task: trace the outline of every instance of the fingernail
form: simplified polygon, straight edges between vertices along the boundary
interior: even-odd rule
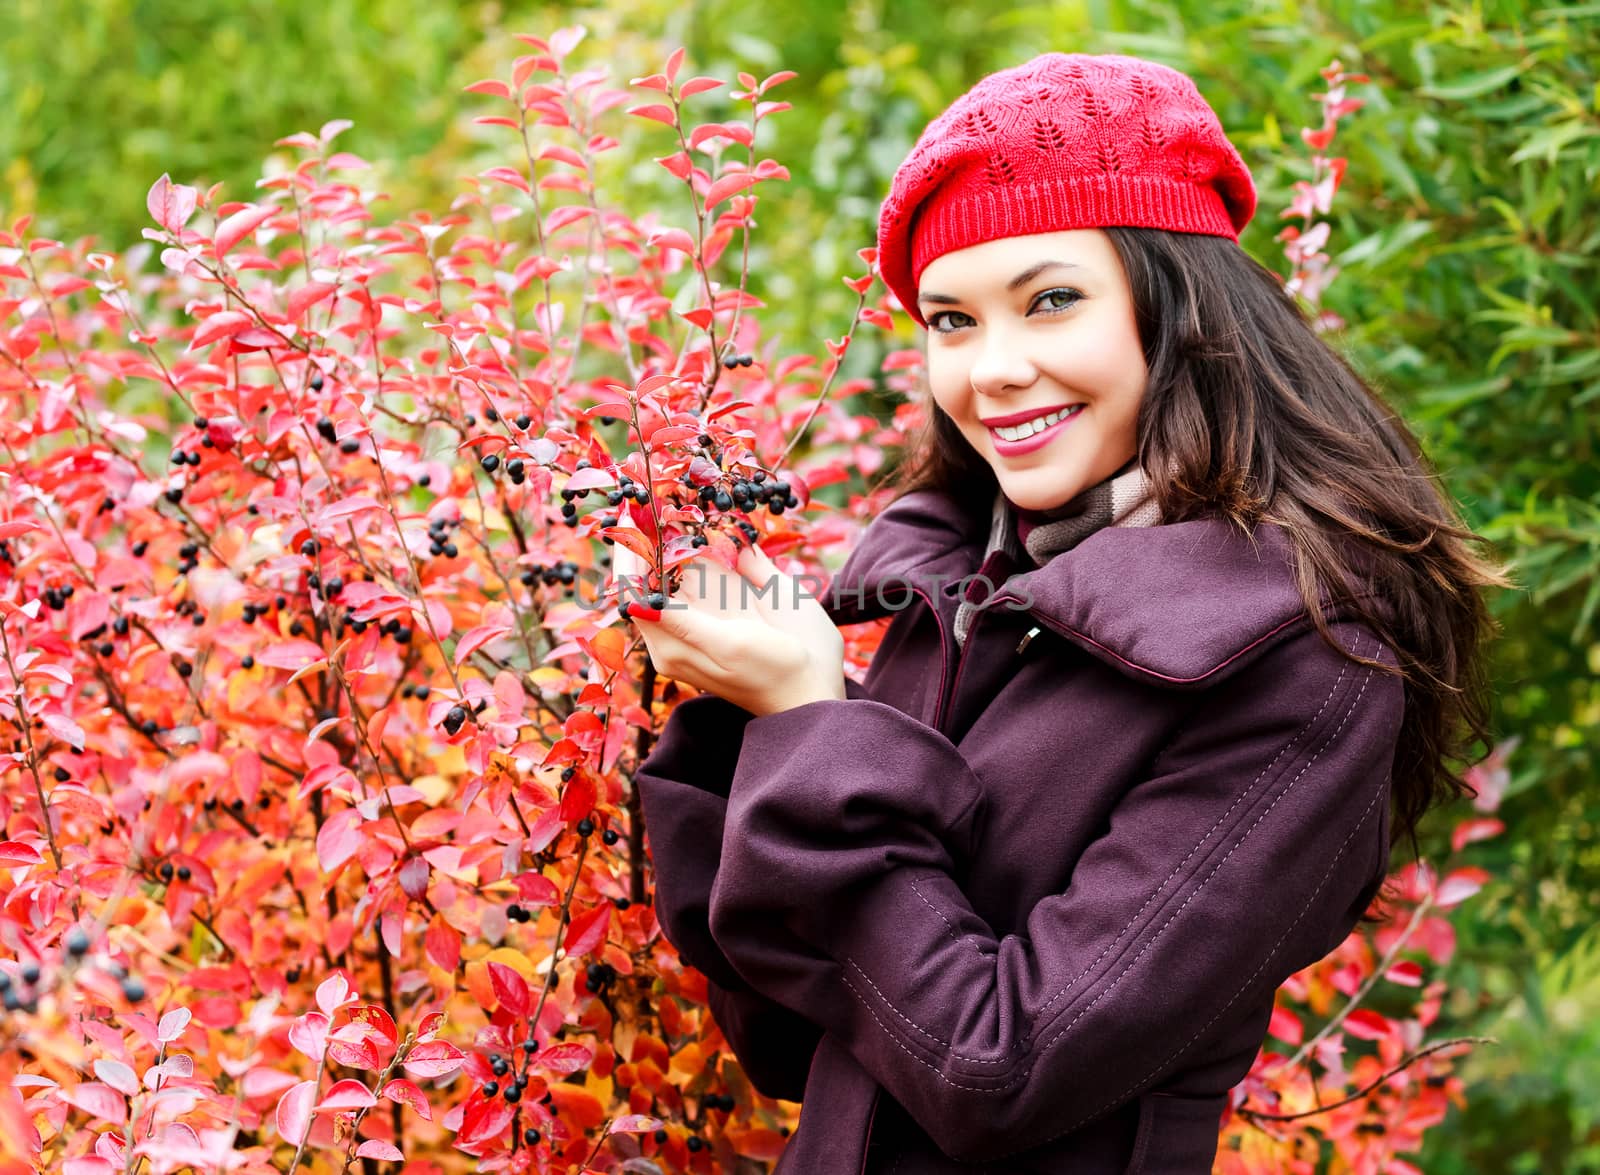
[[[627,614],[629,619],[640,619],[648,621],[659,621],[662,612],[658,609],[634,605],[630,605]]]

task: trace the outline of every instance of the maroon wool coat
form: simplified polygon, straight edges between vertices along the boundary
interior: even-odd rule
[[[1401,681],[1338,657],[1314,631],[1294,583],[1285,534],[1264,523],[1251,542],[1219,519],[1097,532],[1040,568],[1014,568],[999,550],[981,568],[997,586],[957,654],[955,581],[979,569],[990,520],[963,515],[948,496],[925,491],[904,496],[873,521],[821,600],[837,624],[895,613],[862,684],[848,681],[848,696],[759,717],[710,694],[679,704],[637,776],[656,871],[658,920],[683,959],[709,977],[711,1009],[754,1087],[803,1104],[800,1125],[776,1168],[784,1175],[933,1175],[946,1172],[1200,1175],[1211,1170],[1226,1093],[1246,1074],[1263,1039],[1278,985],[1334,948],[1354,926],[1387,873],[1390,775],[1405,700]],[[1340,642],[1360,655],[1396,663],[1368,626],[1332,616]]]

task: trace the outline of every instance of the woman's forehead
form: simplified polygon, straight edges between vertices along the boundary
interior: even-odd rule
[[[928,264],[918,280],[919,298],[934,294],[952,294],[958,289],[1008,291],[1037,277],[1061,275],[1084,280],[1109,276],[1120,267],[1109,237],[1098,228],[1002,237],[943,254]]]

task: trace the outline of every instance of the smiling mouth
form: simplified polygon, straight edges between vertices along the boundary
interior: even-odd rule
[[[1003,440],[1013,442],[1023,440],[1044,430],[1052,425],[1081,411],[1083,406],[1079,404],[1060,409],[1022,424],[1014,426],[990,427],[989,432]]]

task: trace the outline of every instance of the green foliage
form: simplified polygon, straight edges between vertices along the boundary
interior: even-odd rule
[[[471,56],[502,31],[541,31],[580,19],[617,50],[613,78],[654,69],[662,44],[686,44],[695,71],[796,69],[782,96],[797,107],[760,146],[790,165],[794,183],[762,200],[751,289],[775,306],[767,325],[794,342],[840,331],[855,300],[840,282],[872,239],[878,200],[924,123],[980,75],[1049,49],[1142,54],[1191,72],[1254,170],[1262,205],[1242,244],[1272,269],[1287,272],[1275,234],[1297,178],[1296,128],[1313,119],[1317,71],[1335,57],[1373,80],[1351,91],[1368,102],[1335,144],[1350,159],[1328,249],[1342,270],[1324,304],[1348,323],[1333,341],[1412,423],[1471,524],[1496,544],[1525,589],[1495,599],[1497,732],[1521,737],[1504,806],[1508,834],[1474,850],[1496,879],[1463,918],[1442,1030],[1500,1035],[1474,1068],[1468,1111],[1433,1132],[1419,1164],[1429,1172],[1594,1170],[1600,1082],[1592,1069],[1600,961],[1591,929],[1600,917],[1600,807],[1593,748],[1600,723],[1600,309],[1600,5],[1501,1],[1297,4],[1294,0],[1094,0],[1002,4],[859,0],[798,6],[647,0],[617,10],[322,0],[315,4],[19,0],[0,32],[0,132],[8,214],[39,205],[44,231],[99,233],[124,246],[144,223],[142,192],[162,170],[185,182],[227,181],[231,195],[247,199],[259,157],[276,137],[341,116],[355,119],[348,149],[411,166],[383,177],[396,216],[415,206],[446,207],[463,174],[488,165],[504,142],[445,121],[462,83],[486,72]],[[878,356],[856,347],[848,373],[876,373]],[[669,183],[648,167],[629,182]],[[877,389],[874,411],[893,401]]]

